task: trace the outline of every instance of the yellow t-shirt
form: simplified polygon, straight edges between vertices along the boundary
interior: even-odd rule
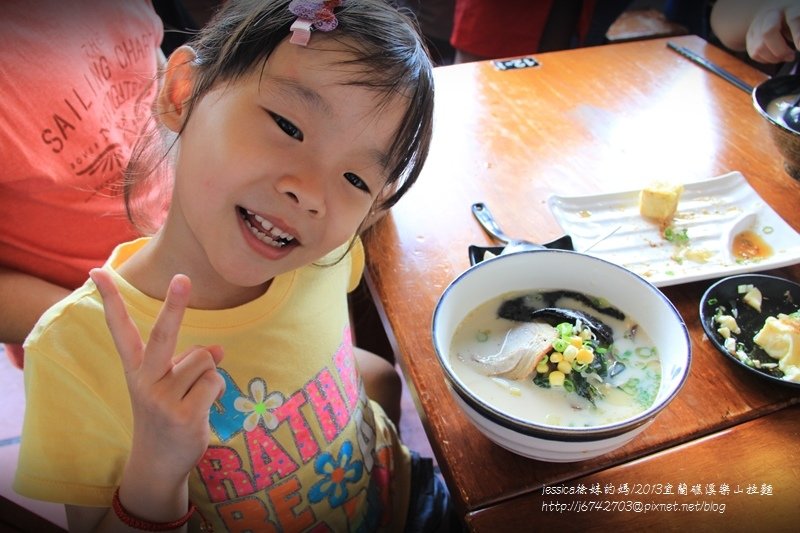
[[[366,397],[353,357],[346,293],[355,287],[363,270],[363,249],[359,241],[343,260],[330,266],[308,266],[275,278],[264,296],[239,307],[217,311],[187,309],[176,353],[192,345],[222,344],[226,354],[218,369],[226,381],[226,391],[210,411],[211,444],[190,476],[190,496],[202,517],[217,531],[290,531],[326,528],[333,530],[402,530],[409,499],[410,456],[382,409]],[[104,320],[102,301],[93,283],[89,281],[43,316],[26,343],[26,410],[14,490],[29,497],[75,505],[109,507],[131,447],[132,423],[130,401],[120,361]],[[104,268],[112,271],[133,320],[146,340],[162,304],[135,289],[116,273],[116,269],[147,242],[144,238],[118,247]],[[330,264],[346,250],[344,246],[320,262]],[[195,515],[192,524],[197,529],[200,516]]]

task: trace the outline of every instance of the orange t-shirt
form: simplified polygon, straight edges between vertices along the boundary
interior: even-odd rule
[[[136,138],[150,115],[156,91],[157,53],[163,34],[163,25],[149,0],[3,0],[0,4],[0,196],[0,264],[72,289],[84,283],[90,268],[102,265],[116,245],[137,236],[128,221],[120,192],[122,176]]]

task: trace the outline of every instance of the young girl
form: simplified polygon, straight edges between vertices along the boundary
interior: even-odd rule
[[[230,1],[190,46],[178,48],[169,59],[158,100],[158,119],[177,135],[170,209],[157,235],[118,246],[103,269],[93,271],[89,282],[46,313],[26,343],[27,406],[15,489],[26,496],[66,503],[70,529],[80,531],[203,529],[218,531],[315,531],[435,529],[446,519],[447,494],[429,466],[399,442],[395,428],[378,405],[367,398],[355,364],[345,294],[356,285],[363,268],[363,249],[355,236],[369,218],[393,205],[416,179],[430,143],[433,97],[431,66],[419,37],[407,20],[382,0]]]

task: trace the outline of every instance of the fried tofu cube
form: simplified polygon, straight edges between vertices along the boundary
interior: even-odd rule
[[[664,183],[659,182],[652,184],[641,190],[639,200],[640,214],[644,217],[663,223],[670,220],[673,216],[677,209],[679,199],[683,190],[683,186],[674,184]]]

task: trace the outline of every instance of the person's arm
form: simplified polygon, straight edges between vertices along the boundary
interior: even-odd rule
[[[140,472],[126,474],[120,487],[120,501],[130,516],[154,523],[167,523],[175,521],[187,513],[188,507],[188,485],[186,480],[176,486],[166,485],[162,477],[148,479]],[[111,508],[88,507],[68,505],[65,506],[69,532],[107,532],[142,531],[125,525]],[[188,524],[171,530],[183,532],[188,530]],[[142,509],[139,515],[132,509]],[[131,471],[130,463],[126,471]]]
[[[369,351],[353,346],[354,353],[364,385],[367,396],[378,403],[392,422],[398,427],[401,415],[401,405],[402,385],[400,376],[393,365],[386,359]]]
[[[165,301],[146,343],[141,337],[109,272],[97,269],[89,273],[102,297],[107,324],[122,363],[131,400],[133,427],[131,450],[120,480],[119,501],[127,516],[154,524],[174,523],[186,515],[189,507],[188,486],[189,474],[207,448],[211,431],[208,420],[211,405],[224,392],[224,380],[215,369],[224,355],[220,346],[193,346],[174,358],[181,322],[189,300],[191,285],[186,276],[176,276],[170,285]],[[67,505],[66,510],[70,531],[136,531],[125,526],[113,508],[95,508]]]
[[[78,533],[107,531],[117,533],[129,531],[130,532],[140,532],[143,530],[128,527],[121,522],[110,508],[85,507],[79,506],[65,505],[68,531]],[[182,532],[188,531],[188,524],[170,531]]]
[[[724,45],[734,51],[746,51],[750,57],[757,61],[765,63],[779,63],[793,60],[795,51],[800,48],[800,0],[770,0],[762,2],[754,2],[750,0],[717,0],[712,9],[710,20],[712,30]]]
[[[0,266],[0,342],[18,344],[22,343],[40,317],[46,310],[69,294],[69,290],[34,276]]]

